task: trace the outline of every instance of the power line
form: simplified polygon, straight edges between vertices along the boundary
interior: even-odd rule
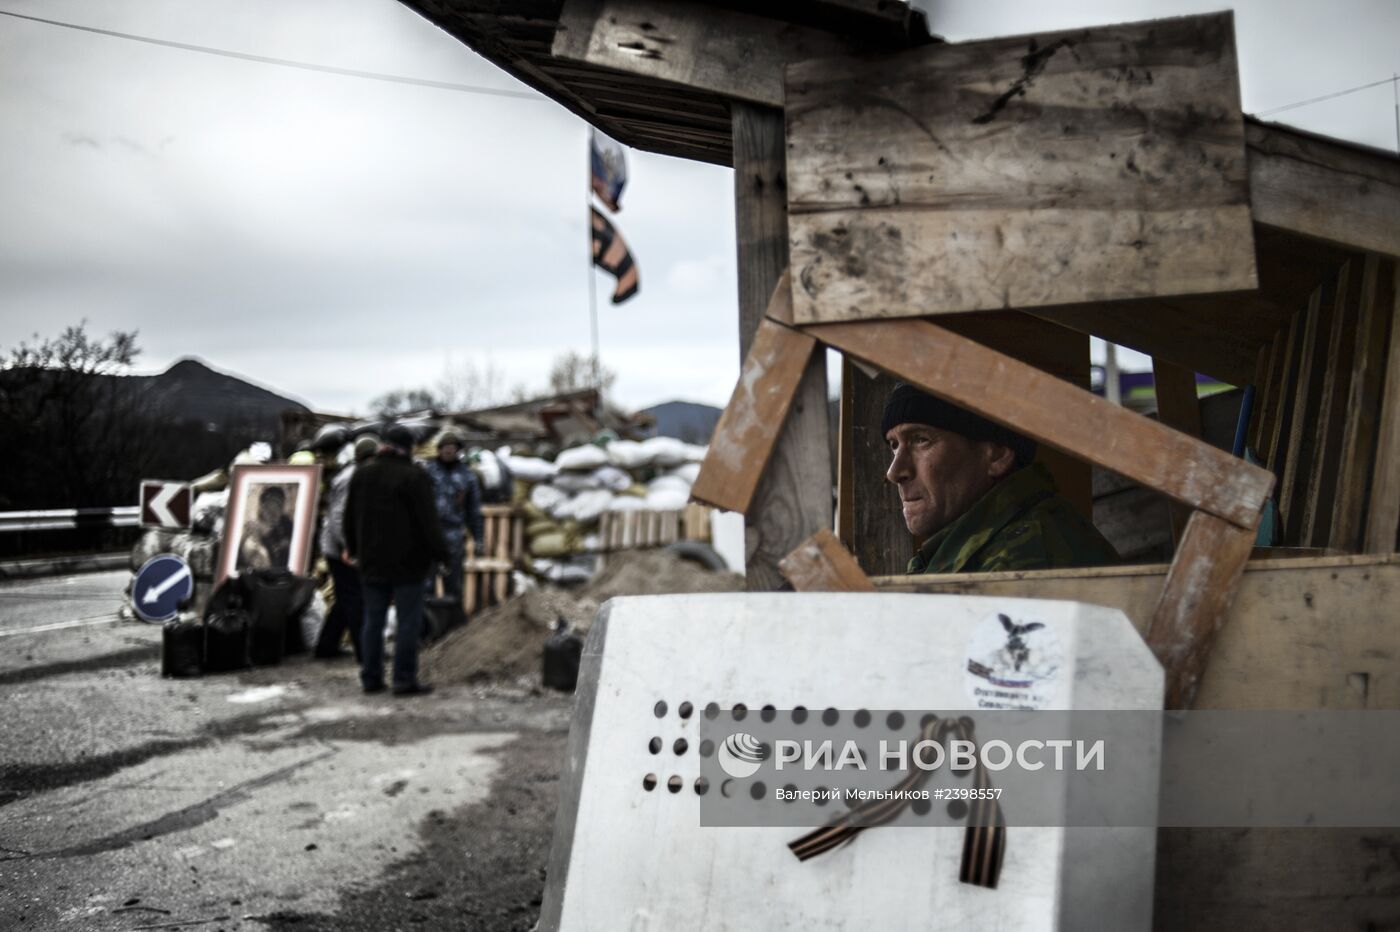
[[[1394,78],[1384,79],[1333,93],[1292,103],[1262,111],[1257,112],[1255,116],[1261,117],[1333,99],[1363,90],[1394,82],[1398,79]]]
[[[315,64],[196,45],[47,19],[1,10],[1,15],[48,25],[171,48],[219,56],[257,63],[282,66],[323,73],[476,94],[540,101],[546,98],[534,92],[510,90],[437,81]]]

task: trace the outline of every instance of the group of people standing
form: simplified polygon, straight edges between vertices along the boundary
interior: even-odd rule
[[[381,440],[366,435],[355,442],[354,460],[330,479],[320,541],[335,587],[335,602],[321,640],[323,654],[337,652],[342,635],[348,631],[361,667],[360,680],[365,694],[384,692],[384,635],[389,604],[395,605],[397,623],[390,688],[396,696],[424,695],[433,689],[418,678],[418,648],[423,627],[425,600],[435,592],[440,576],[444,598],[462,604],[466,533],[479,542],[484,538],[480,491],[475,475],[462,456],[462,438],[448,430],[438,436],[435,457],[421,466],[413,460],[414,436],[404,425],[390,425]]]

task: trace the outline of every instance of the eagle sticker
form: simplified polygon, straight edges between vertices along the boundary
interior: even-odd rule
[[[1053,702],[1058,692],[1060,673],[1065,661],[1059,640],[1049,622],[999,612],[988,616],[976,625],[969,640],[965,676],[966,688],[975,708],[1008,711],[1042,710]]]

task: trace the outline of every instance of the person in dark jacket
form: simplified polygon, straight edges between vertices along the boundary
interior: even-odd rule
[[[418,647],[423,621],[424,583],[435,564],[448,560],[449,551],[437,516],[431,479],[410,459],[414,439],[406,427],[394,424],[385,432],[385,442],[376,458],[355,469],[347,496],[343,529],[346,553],[361,573],[365,613],[361,642],[362,661],[361,684],[367,694],[384,690],[384,632],[389,602],[396,606],[397,622],[392,681],[394,695],[412,695],[430,692],[432,687],[420,683],[417,674]]]

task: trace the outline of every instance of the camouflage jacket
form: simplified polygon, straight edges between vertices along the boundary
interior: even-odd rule
[[[422,466],[432,479],[435,505],[444,533],[451,537],[461,537],[465,529],[471,533],[479,547],[484,540],[484,529],[479,487],[473,471],[463,462],[443,463],[436,457],[423,462]]]
[[[958,518],[926,541],[908,564],[908,573],[945,573],[1025,570],[1109,564],[1121,559],[1111,544],[1059,493],[1047,468],[1038,462],[1016,472],[998,484]]]

